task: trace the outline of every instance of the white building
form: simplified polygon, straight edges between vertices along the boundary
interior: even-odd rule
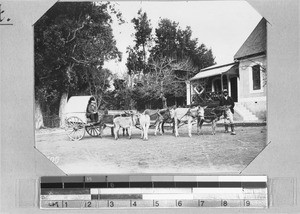
[[[194,94],[193,85],[198,85],[195,83],[200,82],[205,84],[205,92],[220,95],[223,89],[227,89],[229,91],[229,95],[233,98],[236,103],[235,111],[242,117],[244,121],[262,120],[266,120],[266,76],[267,72],[266,49],[266,20],[263,18],[258,24],[237,52],[234,56],[234,62],[223,65],[216,65],[203,69],[196,75],[190,79],[190,84],[187,84],[187,97],[188,106],[191,102]]]

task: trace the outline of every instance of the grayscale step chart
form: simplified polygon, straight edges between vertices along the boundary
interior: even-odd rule
[[[113,175],[111,176],[76,176],[54,177],[42,177],[40,183],[40,209],[87,209],[136,208],[140,207],[147,208],[167,208],[202,207],[223,208],[227,207],[254,208],[268,208],[267,176],[166,176],[156,175],[150,176],[146,175],[136,176]]]

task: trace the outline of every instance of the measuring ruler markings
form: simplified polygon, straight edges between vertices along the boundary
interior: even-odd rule
[[[72,209],[97,208],[158,207],[249,207],[266,208],[268,203],[267,192],[267,176],[126,176],[122,175],[120,176],[91,176],[45,177],[41,177],[40,206],[41,209],[66,208]]]

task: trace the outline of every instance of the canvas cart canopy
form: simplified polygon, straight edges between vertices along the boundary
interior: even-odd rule
[[[85,123],[87,123],[86,112],[88,102],[92,96],[72,96],[68,101],[66,107],[66,117],[68,118],[74,116],[78,117],[79,118]]]

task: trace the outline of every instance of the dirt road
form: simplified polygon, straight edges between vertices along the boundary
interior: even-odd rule
[[[75,174],[140,173],[240,173],[263,149],[266,145],[266,127],[236,127],[237,136],[223,133],[223,127],[217,127],[217,131],[216,135],[211,135],[211,127],[207,126],[203,127],[203,135],[200,136],[196,135],[196,127],[192,127],[194,135],[190,139],[187,134],[187,126],[182,126],[179,131],[180,137],[177,138],[172,135],[171,131],[167,130],[164,136],[154,136],[154,130],[150,128],[148,141],[144,141],[140,139],[140,134],[138,129],[134,129],[132,139],[129,139],[125,136],[121,136],[119,140],[115,140],[110,135],[110,130],[106,128],[103,138],[96,138],[86,135],[81,141],[70,141],[63,130],[55,129],[45,129],[36,132],[36,148],[58,166],[63,171],[67,174]]]

